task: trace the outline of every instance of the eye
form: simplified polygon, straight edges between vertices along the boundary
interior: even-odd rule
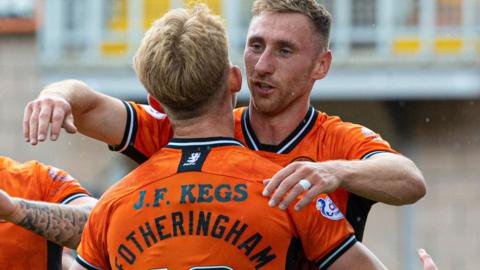
[[[292,50],[288,48],[281,48],[279,51],[279,52],[281,56],[285,56],[285,57],[290,55],[292,54]]]
[[[262,51],[263,49],[263,45],[259,42],[251,42],[249,46],[253,52],[257,53]]]

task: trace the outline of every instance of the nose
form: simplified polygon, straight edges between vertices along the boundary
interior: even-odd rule
[[[268,49],[263,51],[261,55],[259,57],[257,62],[255,66],[255,71],[260,75],[270,74],[273,73],[274,69],[274,65],[272,55],[272,53]]]

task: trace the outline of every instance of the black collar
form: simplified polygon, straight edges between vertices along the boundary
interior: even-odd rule
[[[239,146],[243,147],[244,145],[239,141],[233,138],[227,137],[209,137],[207,138],[172,138],[169,143],[164,147],[169,148],[173,148],[177,149],[197,147],[202,147],[202,148],[206,147],[208,148],[222,146]]]
[[[243,113],[241,122],[243,135],[245,139],[246,144],[250,149],[255,150],[259,150],[281,154],[285,154],[290,152],[306,135],[312,128],[318,116],[318,112],[311,106],[310,106],[303,120],[299,124],[296,129],[283,140],[280,144],[276,145],[269,145],[260,143],[251,125],[249,118],[249,108],[245,109]]]

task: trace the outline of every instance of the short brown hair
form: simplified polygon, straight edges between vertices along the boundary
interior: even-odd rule
[[[222,20],[217,16],[212,15],[206,5],[196,5],[192,8],[171,10],[161,18],[154,22],[153,26],[147,31],[135,56],[133,65],[138,77],[148,92],[160,102],[168,112],[174,112],[173,119],[186,119],[196,116],[201,112],[217,97],[223,97],[223,91],[219,91],[227,86],[227,82],[229,70],[228,47],[227,34]]]
[[[263,12],[293,13],[298,13],[303,14],[310,18],[315,32],[318,33],[320,38],[322,47],[326,49],[329,47],[329,38],[332,21],[332,17],[326,8],[315,0],[256,0],[253,5],[252,12],[253,16],[259,15]]]

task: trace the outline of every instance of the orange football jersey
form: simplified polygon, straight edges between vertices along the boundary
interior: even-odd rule
[[[341,121],[340,117],[330,116],[311,107],[303,120],[295,130],[279,145],[266,145],[259,142],[250,124],[247,107],[234,109],[235,123],[235,137],[258,154],[284,167],[293,161],[323,161],[339,159],[350,160],[366,159],[378,153],[386,152],[397,153],[389,144],[376,133],[367,128],[360,125]],[[165,145],[172,136],[173,130],[170,122],[165,114],[156,111],[148,105],[141,105],[131,102],[124,102],[128,112],[127,125],[124,138],[121,144],[117,146],[109,146],[113,150],[119,151],[140,163],[146,160]],[[366,219],[371,207],[375,202],[348,192],[340,188],[330,195],[335,203],[345,215],[354,228],[357,239],[362,241]]]
[[[18,163],[6,157],[0,156],[0,188],[12,196],[37,201],[67,204],[77,198],[90,195],[81,185],[67,173],[54,167],[44,165],[38,162],[32,161],[24,163]],[[14,224],[7,222],[0,222],[0,261],[1,269],[47,269],[52,270],[57,269],[61,269],[61,264],[62,248],[59,246],[32,232]]]
[[[268,206],[268,198],[262,196],[263,179],[270,177],[281,167],[257,155],[245,147],[237,140],[219,137],[199,139],[172,139],[165,148],[154,155],[104,194],[91,214],[84,231],[78,251],[77,262],[88,269],[173,269],[177,270],[198,269],[293,269],[301,249],[309,259],[315,262],[320,269],[325,269],[356,242],[353,230],[342,214],[327,195],[320,195],[304,211],[296,211],[291,208],[284,211]]]

